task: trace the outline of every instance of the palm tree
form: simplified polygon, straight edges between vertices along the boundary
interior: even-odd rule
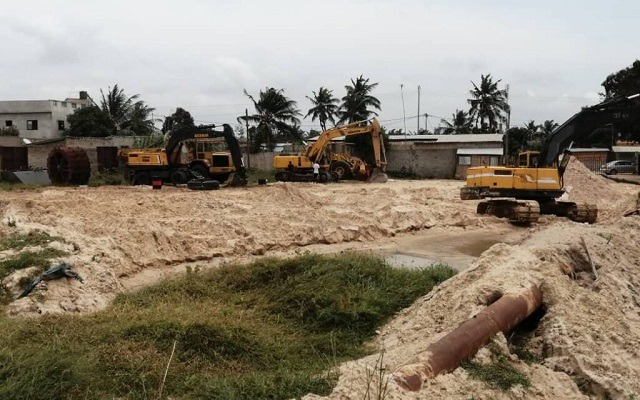
[[[553,121],[555,120],[546,120],[539,126],[540,130],[544,135],[545,138],[549,136],[554,130],[558,128],[559,124],[555,122]]]
[[[438,133],[445,134],[467,134],[472,132],[472,126],[473,122],[469,116],[467,112],[460,110],[456,110],[456,112],[452,114],[451,122],[445,119],[441,119],[441,123],[445,126],[437,128]]]
[[[305,118],[311,115],[312,121],[319,120],[322,131],[326,131],[326,122],[329,121],[335,126],[335,118],[338,114],[338,99],[333,97],[332,91],[321,86],[317,94],[313,92],[313,98],[306,96],[311,102],[313,106],[304,117]]]
[[[369,94],[379,83],[369,83],[369,78],[365,79],[362,75],[355,80],[351,79],[351,85],[344,86],[347,92],[342,99],[343,103],[340,107],[340,123],[361,121],[369,119],[373,115],[379,115],[375,112],[368,109],[371,107],[381,111],[380,101]]]
[[[256,129],[254,138],[256,146],[265,143],[271,151],[275,146],[276,138],[291,138],[297,141],[302,141],[302,136],[299,129],[294,128],[301,123],[297,117],[301,115],[297,107],[297,103],[287,98],[284,94],[284,90],[271,87],[267,87],[264,91],[260,90],[258,101],[245,90],[244,93],[253,102],[256,113],[247,117],[244,116],[238,117],[238,121],[247,121],[255,125]]]
[[[155,109],[145,105],[143,101],[138,100],[139,96],[138,93],[128,98],[123,89],[119,89],[117,83],[111,90],[110,86],[106,95],[101,89],[102,98],[101,103],[101,108],[104,113],[108,115],[112,125],[113,135],[126,130],[131,131],[135,134],[150,134],[154,129],[154,121],[149,118]]]
[[[509,110],[509,106],[507,102],[507,94],[506,90],[499,90],[497,86],[501,80],[494,81],[489,73],[487,76],[481,75],[481,82],[479,87],[473,82],[471,82],[474,88],[470,92],[472,98],[467,100],[471,106],[470,111],[471,118],[475,121],[476,129],[479,126],[481,132],[494,132],[498,130],[499,124],[506,121],[506,115]]]

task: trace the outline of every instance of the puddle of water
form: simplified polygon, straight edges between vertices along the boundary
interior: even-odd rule
[[[460,253],[469,255],[474,257],[478,257],[485,251],[495,244],[497,243],[501,243],[501,241],[492,239],[478,239],[468,243],[466,243],[462,246],[459,246],[455,248]]]
[[[422,257],[399,253],[395,253],[384,257],[388,264],[394,267],[411,268],[420,268],[427,267],[433,264],[437,263],[437,261]]]

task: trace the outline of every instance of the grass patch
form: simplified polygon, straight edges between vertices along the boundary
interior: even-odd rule
[[[517,385],[521,385],[526,388],[530,387],[530,382],[527,376],[511,365],[505,356],[497,354],[497,363],[487,365],[472,361],[463,362],[462,366],[467,372],[471,378],[485,382],[491,387],[506,391],[512,387]]]
[[[0,251],[3,251],[11,249],[16,250],[20,250],[25,247],[36,246],[43,246],[54,241],[64,242],[63,238],[57,236],[53,236],[41,231],[34,231],[27,234],[17,234],[2,238],[0,238]]]
[[[275,175],[275,170],[272,169],[268,170],[259,169],[255,168],[252,168],[247,170],[248,181],[251,183],[257,183],[259,179],[266,179],[270,182],[276,182]]]
[[[117,171],[110,171],[99,173],[92,173],[88,182],[87,185],[91,187],[95,187],[109,185],[122,185],[125,181],[123,174],[116,170]]]
[[[339,362],[366,354],[370,351],[365,344],[373,335],[377,326],[455,273],[452,269],[444,267],[415,270],[392,268],[379,259],[355,254],[324,256],[309,254],[291,259],[266,259],[247,265],[230,265],[214,271],[188,273],[184,276],[134,293],[120,295],[106,311],[87,316],[45,316],[39,319],[19,320],[0,319],[0,381],[0,398],[36,399],[111,398],[135,399],[156,398],[175,341],[175,350],[163,391],[164,395],[175,398],[265,399],[291,399],[311,392],[327,395],[338,379],[333,368]]]
[[[42,250],[34,252],[28,251],[22,252],[13,257],[0,261],[0,281],[15,271],[31,267],[39,267],[28,276],[23,278],[20,282],[21,285],[25,285],[31,282],[32,279],[41,274],[44,270],[48,269],[51,265],[50,259],[63,256],[68,253],[55,249],[46,248]],[[8,304],[13,298],[6,287],[0,283],[0,306]],[[0,314],[4,311],[0,307]],[[0,335],[3,333],[0,330]],[[0,373],[0,380],[2,379]]]
[[[43,184],[35,184],[13,183],[4,181],[0,181],[0,191],[23,190],[34,190],[43,188],[47,186]]]
[[[22,252],[13,257],[0,261],[0,280],[15,271],[35,266],[43,270],[47,269],[50,265],[50,259],[63,256],[67,254],[66,252],[55,249],[47,248],[36,252],[28,251]]]

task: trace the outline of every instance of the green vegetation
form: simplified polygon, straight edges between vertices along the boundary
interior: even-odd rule
[[[467,372],[471,378],[482,381],[494,388],[500,389],[505,391],[516,385],[521,385],[526,388],[530,386],[530,382],[527,376],[518,370],[510,364],[506,357],[500,354],[496,354],[497,360],[496,364],[482,364],[478,362],[468,361],[461,365]]]
[[[54,249],[47,248],[35,252],[29,251],[22,252],[13,257],[0,261],[0,281],[7,276],[16,271],[31,267],[39,267],[28,276],[23,278],[19,283],[24,284],[30,282],[32,278],[39,275],[45,270],[51,266],[51,259],[63,256],[67,254],[66,252]],[[6,287],[0,283],[0,306],[6,304],[12,300],[11,296]],[[0,307],[0,314],[2,314],[2,308]],[[0,330],[1,335],[3,330]],[[0,372],[0,377],[3,375]]]
[[[260,179],[266,179],[270,182],[276,182],[275,175],[275,170],[272,169],[268,170],[259,169],[255,168],[252,168],[247,170],[248,179],[250,183],[256,183]]]
[[[387,175],[391,178],[398,179],[419,179],[419,176],[415,173],[411,167],[407,167],[403,166],[398,170],[388,170],[386,171]]]
[[[46,186],[47,185],[41,184],[35,184],[13,183],[4,181],[0,181],[0,191],[23,190],[29,190],[40,189]]]
[[[380,324],[455,273],[451,268],[443,267],[415,270],[391,268],[379,259],[368,256],[348,254],[333,257],[309,254],[292,259],[266,259],[247,265],[229,265],[207,273],[190,271],[182,278],[163,282],[157,286],[119,296],[106,311],[87,316],[45,316],[38,319],[0,320],[0,398],[29,399],[119,398],[126,399],[158,398],[165,371],[167,375],[162,394],[172,398],[289,399],[311,392],[327,395],[337,379],[334,367],[338,362],[363,355],[370,351],[365,344]]]
[[[41,231],[34,231],[27,234],[20,234],[12,235],[8,237],[0,238],[0,251],[4,251],[9,249],[20,250],[25,247],[34,246],[43,246],[54,241],[64,242],[63,238],[57,236],[53,236]]]
[[[91,174],[90,178],[88,182],[88,186],[93,187],[108,185],[120,185],[125,182],[123,174],[116,170],[114,171],[106,171],[101,173]]]

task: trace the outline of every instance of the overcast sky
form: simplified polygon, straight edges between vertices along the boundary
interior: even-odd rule
[[[98,102],[101,90],[117,84],[129,95],[135,94],[156,110],[155,117],[170,115],[179,106],[190,111],[197,123],[232,123],[252,105],[243,93],[243,89],[254,95],[266,87],[285,88],[285,94],[294,100],[305,114],[311,105],[305,97],[322,86],[332,89],[336,98],[344,96],[344,86],[361,74],[380,84],[373,93],[383,104],[379,118],[387,128],[403,128],[402,83],[408,131],[417,130],[418,84],[422,88],[420,113],[438,116],[429,119],[429,129],[439,125],[440,117],[449,117],[457,109],[468,110],[468,92],[484,73],[502,80],[499,87],[510,86],[511,125],[521,125],[530,120],[563,122],[583,106],[597,103],[605,76],[628,66],[640,56],[640,35],[638,31],[640,0],[601,1],[547,0],[530,1],[328,0],[220,1],[216,0],[148,1],[84,1],[18,1],[3,3],[0,28],[4,51],[0,61],[0,100],[65,99],[84,89]],[[305,130],[319,125],[306,118],[302,123]],[[419,124],[424,128],[424,115]]]

